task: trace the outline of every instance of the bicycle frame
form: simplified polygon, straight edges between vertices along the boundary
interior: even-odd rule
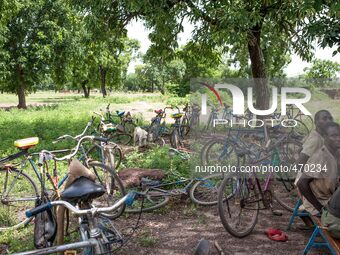
[[[157,191],[165,194],[166,195],[173,196],[177,196],[183,194],[187,194],[190,189],[195,182],[198,181],[203,181],[208,183],[206,184],[202,185],[210,188],[215,187],[214,183],[212,181],[203,179],[204,178],[193,178],[191,179],[184,179],[166,183],[161,183],[156,185],[148,186],[147,185],[145,193],[152,190],[153,191]],[[185,183],[187,183],[183,188],[179,189],[169,189],[171,190],[162,189],[162,187],[184,184]],[[179,191],[181,192],[174,193],[174,191]]]

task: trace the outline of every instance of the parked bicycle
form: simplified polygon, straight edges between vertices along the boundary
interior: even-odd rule
[[[97,141],[93,141],[88,144],[81,143],[80,151],[82,154],[82,159],[97,161],[102,162],[100,163],[106,164],[115,170],[119,168],[123,155],[122,151],[119,145],[113,142],[108,138],[103,138]],[[66,134],[59,137],[51,143],[56,143],[68,139],[73,140],[77,142],[88,133],[88,130],[93,126],[94,120],[97,118],[93,116],[91,121],[89,121],[82,133],[78,135],[73,136]]]
[[[114,124],[107,120],[105,118],[101,113],[94,112],[94,114],[99,116],[100,118],[100,123],[97,130],[94,134],[105,137],[110,138],[110,140],[114,142],[119,144],[126,145],[130,144],[132,140],[132,135],[126,132],[124,126],[120,124]]]
[[[140,199],[143,199],[143,208],[141,208],[141,202],[137,200],[133,207],[126,207],[125,211],[130,213],[149,212],[162,207],[168,203],[171,197],[180,197],[183,195],[189,196],[192,201],[200,205],[213,205],[217,204],[217,196],[218,188],[223,178],[222,174],[214,174],[200,178],[185,178],[179,177],[179,180],[165,183],[144,178],[142,178],[140,188],[137,190],[140,195]]]
[[[283,157],[281,152],[282,144],[286,142],[286,137],[283,137],[272,144],[270,147],[268,142],[266,148],[262,152],[260,157],[249,151],[238,152],[238,156],[244,161],[239,164],[236,172],[228,173],[225,177],[219,188],[218,199],[218,208],[221,221],[225,229],[232,235],[236,237],[244,237],[250,234],[256,225],[260,209],[271,209],[274,214],[281,214],[273,210],[273,200],[277,201],[283,208],[292,211],[297,198],[296,190],[293,184],[293,179],[283,171],[276,173],[271,172],[262,174],[263,179],[258,175],[256,171],[240,171],[241,167],[248,166],[257,167],[261,170],[261,166],[272,166],[289,165],[291,155],[287,155],[288,158]]]
[[[57,161],[70,161],[80,150],[82,142],[86,140],[95,141],[105,141],[101,138],[90,136],[83,136],[78,142],[75,148],[71,150],[64,150],[50,151],[44,150],[39,153],[28,153],[29,149],[38,144],[38,138],[25,139],[16,141],[15,145],[20,151],[19,153],[12,155],[0,160],[2,166],[0,170],[0,191],[1,197],[0,204],[0,208],[7,217],[0,219],[0,230],[16,229],[20,227],[28,224],[28,222],[23,216],[22,212],[29,208],[33,208],[37,200],[47,194],[52,199],[56,199],[60,198],[60,191],[69,176],[68,172],[60,178],[57,166]],[[96,161],[86,160],[82,162],[87,162],[86,167],[96,176],[96,182],[106,187],[105,194],[97,204],[110,205],[118,198],[125,195],[125,190],[121,181],[113,169],[108,166]],[[33,168],[34,175],[40,184],[40,192],[31,175],[27,174],[24,170],[28,164]],[[24,156],[19,169],[16,165],[4,164],[22,156]],[[123,207],[111,215],[105,215],[114,219],[123,213],[124,209]],[[51,173],[47,163],[49,161],[53,161],[54,166]],[[70,152],[72,153],[62,157],[57,157],[56,154]],[[38,166],[32,158],[35,156],[39,156]]]
[[[108,104],[106,108],[105,115],[104,113],[105,118],[105,122],[115,124],[120,124],[123,128],[125,133],[132,134],[134,130],[134,129],[137,125],[131,115],[130,112],[128,112],[116,110],[116,114],[115,115],[111,113],[110,108],[110,104]],[[116,121],[117,116],[119,118],[119,122]]]
[[[181,123],[183,127],[182,130],[183,135],[188,135],[189,131],[194,128],[197,128],[199,124],[200,120],[200,107],[196,104],[190,105],[188,104],[187,103],[183,109],[184,116],[182,117],[182,121]]]
[[[93,182],[85,177],[81,177],[72,183],[61,195],[62,200],[46,203],[39,206],[26,212],[26,216],[30,219],[35,216],[53,207],[62,205],[72,212],[78,219],[80,241],[72,243],[19,253],[15,255],[37,255],[54,254],[58,252],[64,252],[70,250],[82,250],[82,254],[90,255],[109,254],[114,253],[117,249],[123,245],[124,241],[122,235],[114,225],[113,222],[102,215],[110,214],[126,204],[131,204],[135,198],[136,194],[130,193],[116,201],[112,206],[99,208],[92,205],[91,200],[100,198],[105,192],[104,187]]]

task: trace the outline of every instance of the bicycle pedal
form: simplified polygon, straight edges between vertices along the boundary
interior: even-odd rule
[[[64,252],[64,255],[77,255],[77,251],[75,250],[68,250]]]

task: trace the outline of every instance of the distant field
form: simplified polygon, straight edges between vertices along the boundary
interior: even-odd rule
[[[109,102],[111,111],[120,110],[130,111],[134,114],[139,113],[139,117],[149,119],[153,114],[153,109],[164,107],[164,102],[167,99],[159,94],[154,94],[136,93],[132,94],[124,93],[115,93],[105,98],[97,94],[92,96],[87,100],[80,94],[57,93],[51,92],[38,92],[28,96],[27,99],[28,104],[34,104],[41,103],[46,106],[41,106],[31,107],[27,110],[20,110],[13,107],[10,111],[0,110],[0,157],[16,151],[13,145],[14,140],[34,136],[38,136],[41,142],[36,148],[37,151],[43,149],[55,149],[57,146],[50,143],[59,136],[67,133],[75,135],[81,133],[93,114],[93,111],[99,111],[105,108]],[[0,94],[0,107],[16,105],[16,95]]]
[[[83,93],[79,93],[71,92],[67,93],[63,92],[45,91],[37,91],[39,92],[29,94],[26,98],[27,104],[48,104],[61,103],[70,101],[83,99],[86,100],[83,96]],[[137,98],[145,98],[159,100],[160,94],[156,93],[136,93],[118,92],[109,94],[108,98],[120,98],[120,99],[124,98],[128,102]],[[18,103],[18,99],[17,95],[4,93],[5,94],[0,94],[0,106],[16,106]],[[90,99],[103,99],[102,94],[97,92],[91,92]]]

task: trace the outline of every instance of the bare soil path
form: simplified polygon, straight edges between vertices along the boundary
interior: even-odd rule
[[[296,228],[302,223],[298,218],[291,231],[285,231],[289,220],[290,213],[283,211],[283,216],[274,216],[267,210],[260,212],[258,222],[252,234],[242,239],[235,238],[228,234],[223,227],[218,216],[217,207],[196,207],[188,201],[172,203],[172,204],[153,213],[143,213],[138,229],[132,238],[122,249],[118,254],[142,254],[161,255],[165,254],[178,255],[186,255],[193,254],[195,248],[200,239],[204,238],[210,241],[211,247],[211,255],[219,254],[213,245],[216,240],[226,254],[244,255],[249,254],[255,255],[268,254],[282,255],[285,254],[301,254],[312,232]],[[277,242],[269,240],[264,233],[267,228],[276,228],[284,231],[288,234],[289,240],[286,242]],[[132,226],[137,222],[138,215],[131,215],[117,220],[118,226],[125,229],[127,225]],[[313,249],[309,254],[313,255],[320,254],[329,254],[324,250],[317,250]]]

